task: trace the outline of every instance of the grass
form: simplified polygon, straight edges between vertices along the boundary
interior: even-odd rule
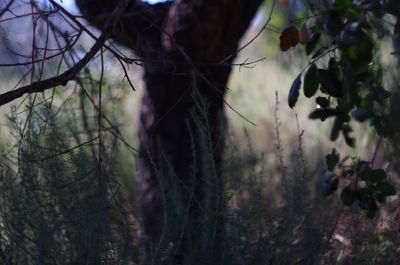
[[[135,231],[138,226],[133,198],[127,197],[129,193],[121,192],[118,181],[127,177],[124,167],[128,160],[121,146],[107,149],[104,158],[109,162],[105,172],[111,179],[110,186],[104,187],[97,181],[99,172],[91,168],[97,164],[89,146],[72,152],[66,156],[55,155],[71,147],[72,141],[84,136],[75,135],[79,130],[68,125],[67,120],[57,120],[48,109],[33,111],[31,123],[26,132],[27,136],[20,147],[20,162],[16,164],[2,162],[1,170],[1,237],[0,250],[8,253],[3,260],[8,264],[84,264],[126,264],[139,261],[137,235]],[[260,152],[255,148],[257,139],[252,137],[248,129],[243,131],[244,141],[238,145],[236,135],[230,137],[227,143],[224,172],[226,180],[227,219],[225,239],[220,250],[223,264],[335,264],[349,258],[355,264],[396,264],[398,238],[393,234],[374,230],[375,222],[369,222],[355,209],[343,208],[335,197],[323,199],[320,194],[322,178],[316,177],[323,167],[321,159],[315,163],[306,157],[303,128],[294,116],[292,122],[297,125],[296,135],[289,149],[283,139],[279,98],[275,98],[276,115],[271,140],[271,154]],[[168,232],[164,240],[168,243],[157,250],[159,257],[167,260],[173,249],[169,250],[170,242],[175,242]],[[330,239],[335,235],[351,238],[356,242],[350,253],[345,243]],[[176,208],[175,195],[166,191],[171,211]],[[22,128],[16,116],[11,121],[15,129]],[[194,251],[191,260],[199,260],[201,252]],[[164,170],[159,177],[167,181],[168,170]],[[55,157],[49,160],[39,159],[50,155]],[[109,138],[105,143],[112,146],[113,139]],[[345,219],[346,213],[356,219]],[[344,227],[353,229],[346,231],[337,230]],[[2,157],[12,157],[3,152]],[[118,154],[115,159],[111,158],[113,153]],[[275,160],[268,160],[271,155]],[[32,158],[40,158],[29,162]]]

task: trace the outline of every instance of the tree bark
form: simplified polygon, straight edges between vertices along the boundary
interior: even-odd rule
[[[114,39],[134,50],[144,59],[144,76],[146,88],[142,102],[139,132],[140,143],[138,184],[142,217],[143,245],[147,256],[158,263],[162,260],[167,264],[208,264],[221,256],[224,239],[224,226],[225,202],[221,172],[221,163],[224,140],[224,96],[232,62],[240,39],[263,0],[176,0],[154,5],[132,1],[112,34]],[[78,5],[83,15],[92,24],[101,29],[102,22],[117,1],[107,1],[107,5],[95,0],[77,0]]]

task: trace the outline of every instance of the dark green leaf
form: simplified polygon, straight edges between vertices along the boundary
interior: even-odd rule
[[[341,173],[342,178],[343,177],[347,177],[355,175],[354,174],[354,169],[343,169]]]
[[[355,17],[357,17],[361,15],[363,10],[360,6],[355,5],[352,0],[336,0],[334,4],[335,9],[340,12],[346,12],[350,14]]]
[[[312,119],[321,119],[323,122],[326,118],[338,116],[340,114],[340,110],[336,109],[326,108],[319,108],[317,109],[316,109],[312,112],[309,114],[309,118]]]
[[[328,69],[331,73],[332,72],[336,74],[339,74],[339,66],[337,62],[334,57],[331,57],[329,60],[328,65]]]
[[[328,178],[325,182],[323,188],[323,196],[327,196],[331,194],[337,190],[339,182],[338,178],[337,178],[333,175],[332,175],[328,177]]]
[[[337,116],[334,121],[331,131],[331,135],[330,136],[331,141],[336,141],[339,136],[341,130],[342,130],[344,123],[343,119],[339,116]]]
[[[306,54],[309,55],[313,52],[315,48],[317,43],[321,36],[321,34],[317,32],[318,33],[313,33],[311,36],[310,40],[306,45]]]
[[[383,81],[383,70],[380,66],[376,71],[375,78],[375,82],[376,84],[381,85]]]
[[[344,25],[341,17],[339,13],[335,11],[329,11],[328,15],[327,16],[326,21],[324,26],[327,33],[332,36],[335,36],[340,33],[343,29]]]
[[[301,73],[294,81],[290,89],[288,97],[288,104],[290,108],[293,108],[295,105],[297,101],[299,96],[299,92],[301,85]]]
[[[343,189],[341,193],[341,198],[343,202],[343,204],[347,206],[352,205],[353,201],[354,203],[355,197],[354,192],[348,187],[347,187]]]
[[[365,193],[359,203],[360,208],[364,210],[366,210],[366,217],[372,219],[375,215],[377,210],[377,206],[375,201],[370,195],[366,194]]]
[[[386,105],[385,104],[385,100],[391,96],[391,93],[383,88],[384,87],[378,86],[373,86],[372,89],[372,93],[375,100],[376,101],[382,106]]]
[[[333,71],[322,69],[318,69],[317,72],[317,76],[320,82],[325,89],[328,94],[334,97],[342,97],[342,86],[336,75]]]
[[[342,56],[352,62],[352,64],[356,66],[360,66],[364,65],[368,63],[372,60],[373,56],[373,53],[372,53],[374,46],[371,36],[369,36],[365,33],[362,31],[360,31],[355,34],[351,38],[355,39],[355,44],[349,46],[343,50]]]
[[[316,102],[320,107],[324,108],[328,108],[330,106],[330,102],[328,98],[322,97],[318,97],[316,98]]]
[[[352,88],[347,90],[347,99],[349,103],[353,106],[360,106],[362,102],[362,99],[359,92],[360,92],[358,86],[354,85],[351,85]],[[364,83],[366,79],[364,79],[359,83]],[[355,79],[353,84],[356,83]]]
[[[375,169],[370,171],[367,177],[367,181],[368,180],[375,183],[376,182],[380,182],[386,179],[387,177],[386,172],[382,169]]]
[[[357,165],[357,172],[360,178],[365,181],[368,179],[370,174],[372,170],[369,165],[368,162],[364,161],[359,161]]]
[[[329,171],[333,171],[336,166],[339,162],[340,158],[340,156],[337,152],[335,148],[334,148],[331,153],[331,154],[326,155],[326,164]]]
[[[344,125],[342,130],[345,141],[347,145],[354,148],[355,146],[355,141],[354,137],[351,137],[350,134],[353,131],[351,127],[347,124],[345,125]]]
[[[336,0],[334,3],[335,10],[336,9],[341,11],[345,11],[347,9],[352,7],[353,5],[353,4],[352,0]]]
[[[312,64],[308,69],[304,77],[304,86],[303,84],[304,95],[308,98],[314,96],[317,91],[319,86],[319,82],[317,76],[317,68],[315,64]]]
[[[361,203],[362,199],[366,196],[367,192],[367,189],[365,188],[359,188],[353,191],[356,201],[357,199],[359,202],[360,207],[361,207]]]
[[[359,167],[358,172],[359,176],[362,180],[374,183],[379,183],[387,179],[387,177],[386,172],[382,169],[371,169],[368,164],[364,164]]]
[[[394,186],[391,184],[387,182],[379,182],[376,187],[381,193],[387,196],[394,196],[396,194],[396,190]]]

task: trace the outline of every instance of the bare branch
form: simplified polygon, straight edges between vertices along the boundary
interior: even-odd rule
[[[4,105],[26,94],[30,94],[40,92],[44,92],[45,90],[53,88],[60,85],[66,85],[68,81],[73,80],[76,76],[93,58],[101,48],[104,44],[118,20],[121,15],[124,11],[129,1],[127,0],[120,0],[118,4],[114,10],[105,24],[101,35],[85,56],[72,67],[60,75],[55,77],[35,82],[30,84],[8,92],[0,94],[0,106]]]

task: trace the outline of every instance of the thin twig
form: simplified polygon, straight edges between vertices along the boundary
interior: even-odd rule
[[[119,17],[123,12],[128,4],[128,0],[121,0],[110,16],[103,30],[102,34],[95,43],[86,55],[72,67],[60,75],[58,76],[40,81],[34,82],[29,85],[24,86],[12,91],[7,92],[0,95],[0,106],[4,105],[26,94],[30,94],[39,92],[43,92],[48,89],[61,85],[66,85],[68,81],[73,80],[80,71],[87,65],[103,46],[105,42],[110,35],[112,29],[115,25]]]

